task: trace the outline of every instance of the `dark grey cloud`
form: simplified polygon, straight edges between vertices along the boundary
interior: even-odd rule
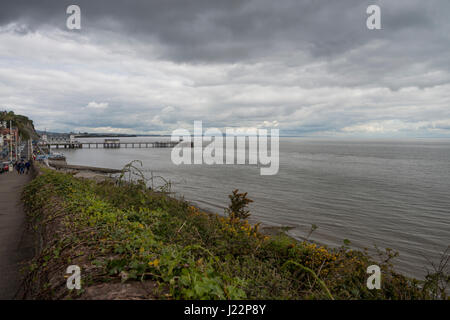
[[[277,120],[282,130],[291,133],[382,131],[424,130],[430,128],[444,132],[450,123],[448,88],[450,83],[450,23],[448,17],[450,2],[446,0],[279,0],[201,0],[195,1],[165,0],[137,1],[83,0],[27,1],[19,0],[2,3],[0,13],[0,47],[0,96],[3,102],[32,113],[45,125],[58,126],[62,130],[73,128],[114,128],[141,131],[162,130],[194,120],[202,120],[213,126],[255,126],[263,122]],[[71,4],[79,4],[82,12],[82,30],[78,32],[66,30],[66,7]],[[369,31],[366,27],[366,7],[371,4],[379,4],[382,10],[382,31]],[[85,110],[68,119],[64,115],[74,110]],[[95,103],[109,105],[104,108],[85,109]]]
[[[83,32],[93,34],[101,30],[111,30],[119,36],[143,41],[156,39],[162,46],[169,58],[181,61],[209,62],[214,61],[240,61],[246,59],[271,56],[275,51],[284,52],[288,50],[308,50],[312,55],[327,56],[334,56],[362,45],[376,38],[394,40],[399,33],[405,37],[404,41],[417,40],[417,36],[431,36],[437,38],[441,30],[449,25],[447,15],[450,10],[450,2],[443,0],[420,1],[416,0],[381,1],[373,0],[343,0],[339,1],[327,0],[316,1],[306,0],[282,0],[278,1],[264,0],[194,0],[190,1],[168,0],[139,1],[79,0],[75,2],[82,8]],[[65,29],[65,10],[73,1],[60,0],[30,1],[19,0],[4,3],[0,12],[0,24],[5,24],[15,21],[21,21],[33,28],[48,24]],[[369,32],[365,26],[367,6],[375,3],[381,5],[383,16],[383,32]]]

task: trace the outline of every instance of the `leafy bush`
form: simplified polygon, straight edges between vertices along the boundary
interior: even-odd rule
[[[42,245],[40,252],[31,263],[25,283],[28,294],[34,298],[56,299],[74,297],[75,293],[65,290],[65,269],[68,264],[78,264],[82,269],[83,287],[106,282],[120,282],[151,281],[157,284],[152,297],[163,299],[408,299],[443,299],[446,293],[435,286],[449,275],[440,267],[441,278],[432,277],[423,281],[408,278],[393,271],[391,260],[396,254],[390,250],[386,251],[381,262],[375,262],[366,252],[351,250],[348,246],[332,249],[308,242],[299,242],[283,234],[270,237],[263,234],[258,230],[258,225],[252,225],[245,219],[248,215],[247,205],[251,202],[245,194],[234,190],[230,198],[229,215],[225,217],[207,213],[185,202],[131,183],[126,183],[119,187],[113,182],[96,183],[92,181],[77,179],[69,175],[44,169],[44,174],[37,177],[25,189],[23,198],[34,227],[39,233]],[[366,268],[372,264],[378,264],[383,271],[382,290],[369,290],[366,285],[367,277]]]
[[[239,189],[235,189],[232,193],[232,194],[228,196],[231,202],[229,206],[226,210],[226,212],[229,216],[230,218],[247,219],[250,217],[249,209],[248,211],[247,209],[248,205],[254,201],[248,198],[247,197],[247,192],[243,193],[239,193]]]

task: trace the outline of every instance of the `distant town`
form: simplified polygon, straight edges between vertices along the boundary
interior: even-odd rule
[[[38,130],[36,131],[40,136],[45,135],[50,139],[68,139],[71,135],[75,137],[76,138],[92,138],[115,137],[131,137],[146,136],[153,137],[151,136],[160,137],[167,136],[169,135],[149,134],[138,134],[140,135],[132,134],[107,133],[95,133],[81,132],[75,133],[77,132],[62,133],[46,131],[42,131]]]

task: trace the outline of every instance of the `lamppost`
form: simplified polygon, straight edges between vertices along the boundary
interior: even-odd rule
[[[9,141],[10,149],[10,162],[12,165],[12,122],[10,119],[9,137],[10,137]]]
[[[18,137],[14,132],[15,151],[15,161],[19,160],[18,159]]]

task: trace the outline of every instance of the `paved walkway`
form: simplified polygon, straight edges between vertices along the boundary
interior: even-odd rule
[[[20,270],[22,266],[21,263],[32,257],[34,252],[30,233],[26,229],[26,218],[20,198],[22,189],[25,184],[31,180],[31,175],[19,175],[15,172],[0,174],[0,299],[13,299],[20,286],[21,278]]]

